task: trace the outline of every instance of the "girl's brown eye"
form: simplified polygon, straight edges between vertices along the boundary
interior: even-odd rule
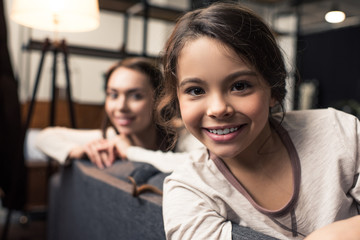
[[[234,91],[244,91],[251,87],[251,85],[249,83],[244,81],[239,81],[241,82],[237,82],[233,85],[231,90]]]
[[[202,88],[198,87],[191,87],[187,89],[186,89],[185,93],[189,94],[193,96],[197,96],[205,93],[205,92]]]

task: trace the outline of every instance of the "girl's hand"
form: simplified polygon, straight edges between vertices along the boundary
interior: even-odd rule
[[[113,139],[113,143],[117,153],[120,157],[122,159],[127,159],[127,154],[126,154],[129,147],[134,145],[132,140],[131,137],[123,134],[120,134]]]
[[[86,155],[87,155],[91,162],[101,169],[102,169],[106,166],[107,167],[111,166],[115,159],[114,152],[114,146],[112,142],[106,139],[100,139],[91,142],[83,146],[84,151]]]
[[[312,233],[307,237],[306,236],[305,240],[323,240],[321,239],[332,240],[338,239],[347,240],[359,240],[360,238],[360,215],[348,219],[335,222],[317,230]]]

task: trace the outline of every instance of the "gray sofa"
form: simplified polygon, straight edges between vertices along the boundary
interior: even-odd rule
[[[137,197],[132,196],[133,186],[127,178],[130,172],[136,173],[132,175],[138,182],[142,181],[162,189],[162,182],[167,175],[156,170],[152,167],[145,164],[129,162],[116,162],[111,167],[104,170],[99,169],[86,160],[75,160],[71,166],[63,167],[60,172],[52,176],[50,185],[47,239],[52,240],[70,240],[74,239],[101,240],[123,239],[128,240],[146,239],[151,240],[158,240],[165,239],[162,216],[162,196],[152,192],[146,192]],[[235,224],[233,228],[233,239],[275,239],[242,227]],[[139,174],[146,177],[143,179],[139,178]]]
[[[144,193],[137,197],[132,196],[133,185],[126,179],[126,175],[132,168],[136,168],[136,163],[135,165],[129,162],[117,162],[111,167],[101,171],[86,160],[75,160],[71,166],[65,167],[51,178],[49,199],[48,228],[47,235],[49,240],[60,239],[85,239],[89,240],[94,239],[157,239],[155,240],[165,239],[163,227],[161,204],[163,198],[159,195],[151,192]],[[163,178],[167,175],[160,173],[153,176],[148,182],[161,188]]]

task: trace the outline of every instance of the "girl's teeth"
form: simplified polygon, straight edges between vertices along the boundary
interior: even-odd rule
[[[239,128],[226,128],[226,129],[210,130],[209,131],[209,132],[219,135],[224,135],[230,133],[231,133],[237,130]]]

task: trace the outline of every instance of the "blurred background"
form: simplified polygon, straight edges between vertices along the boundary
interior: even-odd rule
[[[56,4],[57,0],[43,0],[38,3],[27,0],[2,0],[4,24],[1,40],[9,52],[9,59],[14,75],[19,103],[21,122],[26,125],[26,134],[24,148],[25,167],[27,172],[25,204],[10,220],[14,223],[11,229],[10,239],[45,239],[47,180],[52,171],[57,171],[53,165],[49,171],[48,159],[33,148],[33,140],[36,132],[49,125],[70,126],[80,128],[96,128],[100,126],[103,114],[104,90],[104,74],[113,63],[127,56],[148,56],[156,59],[160,54],[177,18],[187,11],[209,5],[216,0],[98,0],[78,1],[81,10],[90,5],[90,1],[98,7],[98,13],[93,13],[94,25],[85,30],[62,31],[61,29],[43,30],[38,26],[16,19],[14,5],[21,5],[30,9],[44,5],[47,1]],[[238,0],[238,2],[250,8],[260,15],[272,28],[283,51],[289,74],[287,85],[288,93],[285,104],[285,110],[333,107],[360,117],[360,0]],[[334,10],[343,12],[338,20],[325,19],[326,14]],[[41,224],[29,228],[29,215],[32,220],[38,219],[34,213],[40,213]],[[3,208],[0,212],[1,230],[7,215]],[[34,95],[34,86],[38,84],[37,91]],[[75,25],[79,20],[74,20],[70,25]],[[56,107],[51,108],[53,99]],[[75,1],[68,1],[75,6]]]
[[[243,0],[238,2],[251,8],[266,20],[277,34],[278,40],[284,51],[287,60],[290,77],[288,84],[288,96],[286,104],[287,110],[300,108],[325,107],[335,107],[349,101],[359,101],[360,81],[359,50],[360,1],[356,0]],[[127,0],[100,0],[100,25],[93,31],[71,33],[59,32],[56,39],[66,39],[68,46],[83,47],[82,51],[75,49],[69,51],[69,62],[72,96],[75,103],[95,106],[104,102],[103,81],[104,72],[112,63],[126,54],[134,54],[152,56],[158,56],[174,24],[174,20],[187,10],[201,7],[215,1],[207,0],[153,0],[147,2],[149,9],[145,19],[144,6],[145,1]],[[16,78],[19,83],[19,96],[22,103],[27,103],[31,97],[35,79],[41,55],[41,44],[46,38],[54,39],[54,33],[22,26],[8,18],[11,12],[12,0],[4,0],[8,27],[8,37],[11,59]],[[51,100],[52,57],[46,56],[36,99],[42,103]],[[60,99],[65,97],[66,93],[65,71],[59,54],[56,87]],[[304,101],[299,81],[316,83],[315,95],[311,102]],[[325,14],[334,8],[342,11],[347,15],[342,23],[330,23],[325,20]],[[32,127],[43,127],[46,123],[47,117],[43,116],[40,121],[40,113],[38,108]],[[66,125],[66,117],[59,113],[59,124]],[[87,119],[89,126],[77,119],[85,127],[97,126],[97,122],[92,125]],[[39,45],[31,44],[33,40]],[[41,113],[46,114],[47,110]]]

